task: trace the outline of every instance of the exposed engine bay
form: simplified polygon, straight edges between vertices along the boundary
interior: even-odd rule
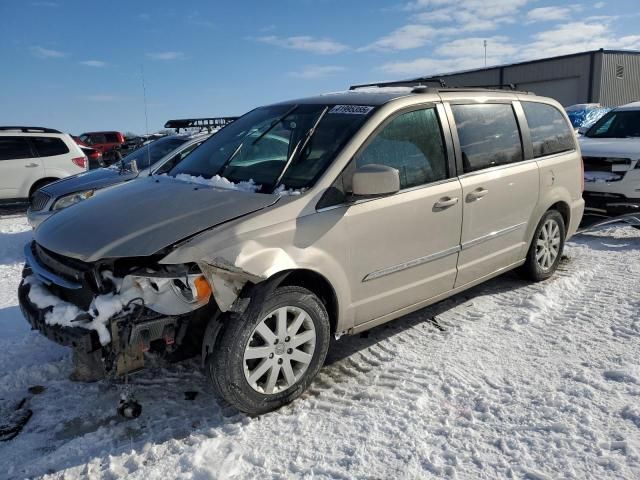
[[[173,355],[184,345],[188,330],[202,330],[216,303],[211,301],[212,287],[197,265],[157,265],[156,258],[120,259],[89,264],[50,252],[34,242],[24,249],[27,260],[19,293],[24,298],[23,309],[32,326],[56,342],[73,347],[78,380],[93,380],[109,375],[118,376],[141,369],[144,365],[144,353],[150,351]],[[193,345],[194,353],[200,347]]]

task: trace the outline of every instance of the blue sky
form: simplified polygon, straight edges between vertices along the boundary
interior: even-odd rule
[[[596,1],[567,3],[539,0],[388,0],[287,0],[223,2],[146,0],[97,2],[69,0],[0,0],[0,124],[27,124],[57,128],[77,134],[89,130],[112,129],[145,133],[141,71],[145,74],[150,132],[159,129],[168,118],[238,115],[260,104],[346,88],[353,83],[412,77],[483,66],[483,39],[488,41],[487,57],[490,65],[600,48],[640,49],[637,0]]]

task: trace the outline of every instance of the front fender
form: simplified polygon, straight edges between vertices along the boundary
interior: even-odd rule
[[[197,263],[212,284],[216,301],[222,311],[235,310],[234,303],[247,283],[258,284],[286,271],[309,270],[325,278],[335,292],[338,305],[338,330],[343,331],[352,327],[350,289],[347,275],[348,255],[344,240],[346,236],[343,223],[332,217],[341,214],[335,210],[307,216],[252,230],[241,228],[247,226],[233,223],[211,230],[201,237],[186,242],[164,258],[160,263]]]

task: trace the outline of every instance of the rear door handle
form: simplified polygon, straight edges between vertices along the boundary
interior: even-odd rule
[[[40,165],[36,163],[30,163],[25,165],[25,168],[32,168],[37,167]]]
[[[445,209],[450,207],[458,203],[458,197],[444,197],[434,204],[434,208],[437,209]]]
[[[480,187],[475,190],[471,192],[467,195],[467,201],[470,201],[469,202],[478,200],[487,195],[489,191],[488,190],[481,187]]]

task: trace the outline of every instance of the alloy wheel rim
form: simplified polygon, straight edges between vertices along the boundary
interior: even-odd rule
[[[252,332],[245,347],[243,358],[243,363],[245,378],[252,389],[260,393],[269,395],[281,392],[289,388],[299,381],[308,369],[313,357],[316,341],[316,333],[315,326],[309,314],[301,308],[292,306],[284,306],[273,311],[264,317]]]
[[[536,242],[536,261],[542,270],[547,271],[551,269],[555,262],[559,254],[561,236],[560,235],[560,229],[558,224],[554,219],[549,219],[543,224]]]

